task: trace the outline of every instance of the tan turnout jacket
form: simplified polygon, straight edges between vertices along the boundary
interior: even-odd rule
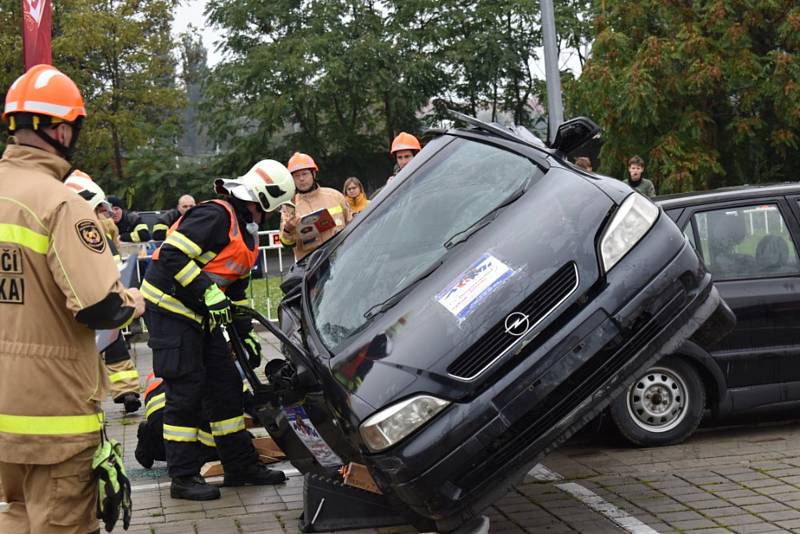
[[[319,187],[307,193],[297,193],[294,198],[295,210],[296,215],[300,218],[322,208],[328,209],[336,223],[336,227],[317,234],[313,240],[304,242],[300,237],[298,229],[291,233],[284,231],[285,222],[291,213],[285,209],[282,212],[280,239],[284,245],[294,246],[295,261],[299,261],[339,232],[351,221],[352,215],[349,205],[345,197],[340,192],[330,188]]]
[[[95,346],[94,332],[73,318],[79,311],[100,302],[111,292],[117,292],[126,306],[134,306],[119,279],[119,274],[95,215],[85,200],[64,186],[61,181],[70,168],[68,162],[43,150],[19,145],[11,138],[0,162],[0,336],[0,462],[28,464],[49,464],[60,463],[98,442],[101,417],[99,402],[107,393],[108,380]]]

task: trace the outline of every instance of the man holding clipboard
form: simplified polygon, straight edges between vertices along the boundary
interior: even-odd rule
[[[320,187],[317,181],[318,167],[311,156],[297,152],[290,159],[287,166],[293,177],[297,192],[293,200],[294,206],[285,205],[282,212],[280,239],[284,246],[293,247],[295,260],[299,267],[303,267],[305,258],[313,251],[339,232],[353,218],[346,198],[338,191],[330,188]]]

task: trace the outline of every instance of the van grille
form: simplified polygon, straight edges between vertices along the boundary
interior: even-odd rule
[[[521,339],[521,335],[511,335],[506,328],[506,315],[464,353],[448,366],[447,371],[454,378],[471,381],[497,361]],[[575,262],[569,262],[562,267],[509,314],[519,313],[527,317],[528,325],[526,333],[536,327],[546,318],[577,289],[579,282],[577,268]]]

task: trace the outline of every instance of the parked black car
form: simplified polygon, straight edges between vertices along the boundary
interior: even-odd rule
[[[711,283],[711,277],[680,230],[657,206],[618,180],[583,173],[560,155],[597,132],[591,121],[577,120],[564,124],[553,148],[546,148],[525,130],[508,130],[469,119],[470,129],[452,129],[433,139],[352,224],[310,259],[300,292],[286,299],[281,308],[284,324],[298,321],[300,350],[288,350],[292,370],[278,364],[267,371],[275,384],[291,376],[291,393],[270,431],[288,424],[313,454],[299,455],[290,443],[289,457],[303,472],[325,472],[349,460],[365,464],[383,492],[393,502],[435,522],[438,531],[452,530],[496,500],[543,456],[596,415],[640,373],[693,335],[706,342],[729,330],[734,318]]]
[[[800,265],[797,252],[800,241],[800,184],[748,186],[706,192],[660,197],[657,202],[682,230],[709,270],[720,293],[736,314],[738,321],[736,328],[717,343],[698,344],[690,341],[639,376],[629,390],[614,401],[610,409],[614,423],[632,443],[648,446],[677,443],[688,437],[698,426],[707,407],[716,418],[761,407],[774,406],[800,400]]]

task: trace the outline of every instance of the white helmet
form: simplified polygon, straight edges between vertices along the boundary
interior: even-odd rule
[[[76,169],[70,175],[64,182],[66,186],[74,191],[87,201],[90,205],[93,211],[97,209],[101,205],[110,211],[111,207],[102,188],[87,174],[81,171]]]
[[[216,194],[228,194],[241,200],[258,203],[263,211],[268,212],[274,211],[284,204],[291,203],[295,193],[295,185],[291,174],[285,166],[278,161],[266,159],[256,163],[245,175],[235,179],[216,179],[214,183]]]

